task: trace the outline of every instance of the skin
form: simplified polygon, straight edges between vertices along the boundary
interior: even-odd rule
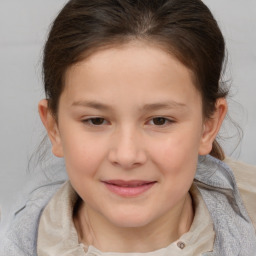
[[[45,100],[39,102],[39,112],[52,143],[52,151],[56,156],[65,158],[67,171],[72,185],[83,200],[74,219],[80,241],[92,244],[102,251],[129,252],[146,252],[156,250],[167,246],[189,230],[193,219],[193,209],[189,191],[195,175],[198,156],[208,154],[226,113],[227,107],[225,99],[219,99],[216,104],[216,110],[211,119],[205,119],[202,114],[202,99],[193,82],[191,71],[172,56],[160,48],[143,42],[136,41],[125,45],[101,50],[88,58],[70,67],[65,74],[65,88],[60,98],[58,113],[58,122],[53,118]],[[115,179],[128,181],[133,180],[155,181],[154,185],[144,193],[133,197],[124,197],[111,192],[102,181]]]

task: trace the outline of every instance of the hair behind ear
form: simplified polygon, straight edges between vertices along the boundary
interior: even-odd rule
[[[219,143],[218,143],[216,139],[215,139],[212,146],[212,151],[211,149],[210,155],[220,160],[224,160],[225,156],[224,152],[222,148]]]

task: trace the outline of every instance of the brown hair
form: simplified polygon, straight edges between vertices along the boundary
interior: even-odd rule
[[[79,0],[71,0],[63,8],[53,23],[44,51],[43,72],[45,91],[51,112],[57,119],[58,105],[59,99],[64,87],[64,76],[67,68],[102,47],[126,43],[132,40],[143,40],[161,45],[192,71],[196,87],[202,95],[204,117],[210,118],[214,111],[217,98],[226,97],[228,91],[220,83],[225,53],[225,43],[221,32],[215,20],[210,11],[201,0]],[[224,159],[224,153],[215,139],[210,155],[220,159]]]

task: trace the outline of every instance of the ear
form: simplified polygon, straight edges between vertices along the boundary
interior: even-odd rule
[[[49,138],[52,144],[52,151],[55,156],[59,157],[63,157],[63,152],[60,134],[57,123],[50,110],[48,107],[48,102],[45,98],[44,100],[41,100],[38,105],[38,109],[41,120],[47,131],[48,135]]]
[[[227,103],[225,98],[221,98],[217,100],[216,105],[216,109],[212,116],[208,118],[204,121],[203,130],[199,150],[199,155],[206,155],[210,153],[211,152],[213,143],[219,131],[223,121],[226,115],[227,111],[228,108]]]

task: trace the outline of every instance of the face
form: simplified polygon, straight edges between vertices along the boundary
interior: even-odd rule
[[[52,136],[53,151],[57,156],[65,158],[66,166],[71,183],[90,211],[94,212],[113,225],[120,227],[136,227],[143,226],[162,218],[170,213],[183,202],[193,181],[196,169],[198,154],[206,154],[207,134],[206,124],[203,120],[201,95],[196,89],[192,79],[191,72],[176,59],[158,47],[137,42],[128,44],[118,48],[110,48],[94,53],[91,57],[72,66],[67,70],[65,78],[65,88],[60,98],[58,114],[58,123]]]

